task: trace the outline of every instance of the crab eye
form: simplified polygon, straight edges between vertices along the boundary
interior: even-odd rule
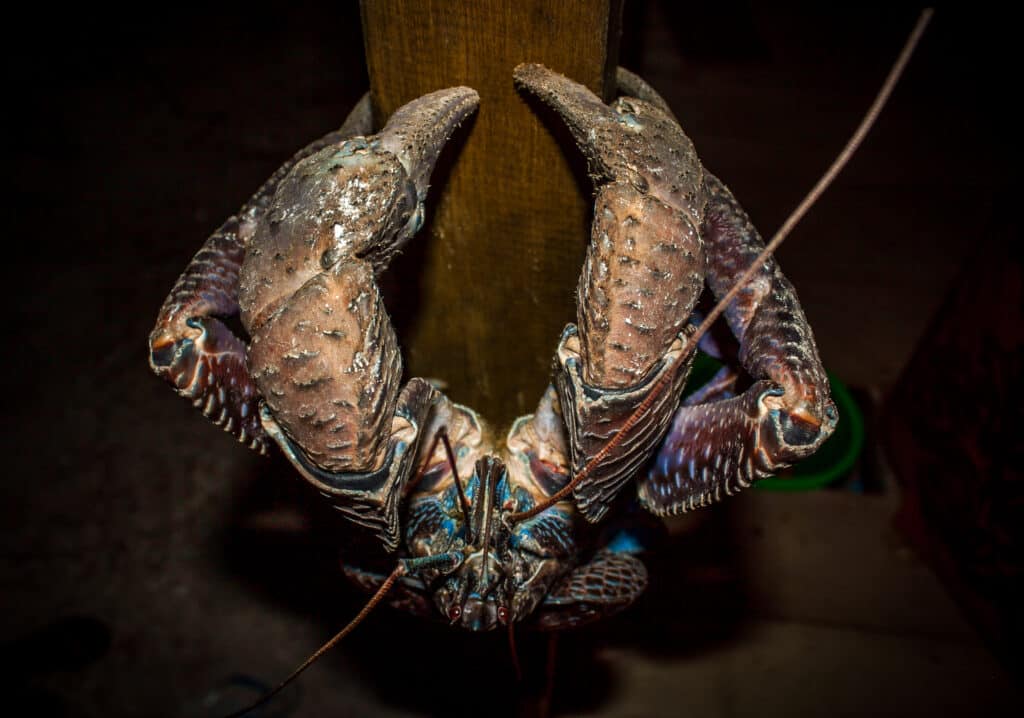
[[[462,609],[460,605],[455,605],[450,608],[448,613],[449,619],[453,622],[457,620],[461,617],[462,613]]]
[[[504,625],[508,623],[509,616],[509,612],[507,608],[503,606],[499,606],[497,610],[497,617],[500,623]]]

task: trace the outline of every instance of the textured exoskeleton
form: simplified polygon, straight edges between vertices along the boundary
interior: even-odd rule
[[[679,512],[736,490],[815,450],[837,421],[815,345],[794,291],[771,260],[728,308],[727,320],[739,343],[738,363],[755,381],[745,393],[734,395],[739,368],[727,366],[709,385],[679,404],[692,358],[692,316],[705,286],[721,297],[762,247],[756,232],[725,186],[704,170],[691,143],[657,94],[638,78],[621,70],[619,83],[630,96],[607,107],[584,87],[539,65],[522,65],[515,70],[515,82],[557,110],[586,154],[598,186],[591,239],[578,288],[578,322],[566,328],[557,347],[553,380],[533,415],[518,419],[501,443],[475,412],[452,402],[423,378],[403,379],[395,336],[375,279],[421,225],[428,178],[446,139],[479,102],[475,91],[459,87],[429,94],[399,109],[379,134],[369,136],[369,113],[362,103],[340,130],[302,150],[208,241],[173,288],[150,339],[151,366],[214,419],[258,450],[276,442],[302,476],[349,518],[375,532],[405,570],[389,600],[412,612],[443,616],[469,630],[484,630],[528,618],[545,629],[575,625],[622,609],[644,591],[647,570],[636,556],[638,519],[627,510],[610,514],[624,485],[635,483],[640,505],[659,515]],[[349,564],[345,573],[367,589],[381,586],[386,577]],[[615,435],[618,442],[567,496],[569,480],[597,457]],[[219,318],[237,314],[251,339],[247,347]]]
[[[578,289],[578,325],[567,327],[557,356],[556,378],[570,436],[573,473],[579,472],[625,423],[685,341],[684,330],[705,284],[716,298],[724,296],[764,247],[759,234],[724,184],[703,168],[689,140],[660,96],[633,73],[619,70],[620,89],[627,94],[608,107],[583,86],[536,64],[518,66],[515,80],[551,106],[564,121],[589,161],[590,172],[598,186],[592,235]],[[602,519],[622,485],[636,478],[640,504],[657,515],[675,514],[714,501],[813,453],[833,431],[838,417],[811,332],[792,286],[770,258],[726,309],[726,321],[739,343],[738,363],[755,381],[743,394],[733,395],[739,368],[727,365],[710,383],[675,409],[689,363],[679,362],[667,398],[657,397],[648,414],[573,491],[579,509],[593,522]]]

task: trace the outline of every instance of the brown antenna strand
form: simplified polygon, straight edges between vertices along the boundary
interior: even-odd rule
[[[275,688],[252,704],[238,711],[229,714],[226,718],[239,718],[254,709],[265,703],[279,693],[293,681],[311,665],[355,629],[385,597],[397,579],[405,574],[404,565],[400,563],[385,580],[354,619],[310,656]]]
[[[507,628],[507,634],[512,664],[517,678],[517,682],[522,683],[523,679],[523,675],[516,644],[515,635],[515,621],[509,620]]]
[[[471,509],[458,474],[456,458],[450,443],[446,428],[443,427],[438,433],[443,444],[450,465],[452,470],[454,481],[463,515],[465,524],[468,530],[470,523],[470,515]]]
[[[621,443],[669,383],[685,360],[695,349],[698,342],[737,294],[785,239],[834,180],[860,146],[880,114],[905,68],[934,12],[932,8],[926,8],[922,12],[904,46],[870,108],[845,146],[824,174],[790,215],[756,259],[751,264],[736,283],[715,306],[689,338],[684,348],[668,371],[662,376],[645,399],[629,417],[618,432],[584,467],[570,482],[552,496],[527,510],[509,515],[509,522],[518,522],[532,517],[564,499]]]
[[[440,432],[436,432],[429,449],[416,475],[405,487],[403,497],[408,497],[423,479],[427,471],[431,457],[434,455],[437,445],[440,440]]]
[[[408,497],[423,479],[427,471],[431,457],[433,457],[439,442],[442,442],[446,453],[447,460],[452,470],[456,489],[465,524],[468,528],[470,521],[471,508],[460,479],[458,473],[455,455],[450,443],[446,427],[441,427],[435,434],[429,449],[417,474],[406,486],[403,495]]]
[[[915,26],[877,95],[860,124],[845,146],[824,174],[782,225],[765,248],[751,264],[732,288],[715,306],[688,341],[688,349],[692,349],[766,260],[788,236],[792,230],[832,183],[858,149],[881,113],[933,14],[933,8],[926,8],[921,14]],[[688,352],[684,352],[676,363],[681,361]]]

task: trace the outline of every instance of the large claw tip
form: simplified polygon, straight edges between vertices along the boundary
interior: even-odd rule
[[[479,106],[479,94],[470,87],[454,87],[427,94],[410,102],[396,110],[378,136],[383,148],[397,157],[415,184],[421,201],[425,196],[431,173],[445,143],[461,122]]]
[[[540,64],[532,63],[522,63],[514,69],[513,76],[516,84],[528,90],[554,109],[564,119],[579,141],[578,132],[600,120],[612,118],[612,111],[592,92],[585,86]]]
[[[559,115],[590,162],[591,173],[604,179],[619,178],[632,178],[638,186],[647,186],[647,180],[639,178],[635,168],[649,162],[639,162],[640,156],[649,157],[657,153],[641,135],[642,126],[633,115],[620,113],[613,107],[606,105],[587,87],[541,65],[531,63],[518,65],[514,71],[514,78],[517,85],[527,90],[550,107]]]
[[[538,63],[521,63],[514,68],[513,76],[517,84],[520,84],[531,88],[540,84],[544,77],[553,73],[544,66]]]
[[[524,88],[554,110],[563,120],[580,148],[587,155],[593,169],[606,176],[612,174],[606,167],[602,140],[605,132],[595,133],[593,129],[599,125],[611,125],[612,112],[600,99],[586,87],[542,65],[534,63],[522,63],[514,69],[513,76],[517,87]]]
[[[585,86],[538,64],[521,64],[514,69],[516,84],[528,90],[557,112],[588,159],[592,175],[600,182],[611,180],[630,183],[638,192],[652,195],[687,214],[694,227],[702,226],[705,201],[703,170],[692,143],[679,126],[661,98],[639,78],[628,73],[624,75],[633,89],[651,99],[621,98],[609,106]]]

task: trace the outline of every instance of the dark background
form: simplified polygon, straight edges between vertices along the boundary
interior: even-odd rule
[[[165,293],[205,237],[294,150],[337,125],[367,87],[357,3],[279,5],[274,12],[241,5],[199,9],[153,6],[131,12],[38,10],[8,25],[5,69],[9,194],[4,276],[7,293],[0,563],[0,659],[4,664],[2,701],[28,702],[38,714],[163,716],[214,715],[254,682],[274,682],[355,613],[362,599],[337,575],[333,516],[313,501],[281,459],[260,460],[214,428],[147,371],[145,341]],[[601,714],[744,714],[762,709],[793,715],[969,715],[1020,702],[1013,679],[984,647],[928,571],[888,526],[900,492],[883,467],[875,495],[794,497],[753,492],[676,529],[678,540],[652,563],[653,586],[638,609],[586,635],[566,638],[556,674],[555,710]],[[941,7],[891,104],[859,156],[779,254],[800,293],[827,365],[872,404],[892,388],[933,313],[994,218],[1017,211],[1017,44],[1009,20],[969,7]],[[766,234],[778,226],[838,151],[874,95],[918,13],[916,5],[896,3],[880,8],[771,7],[738,3],[680,9],[667,2],[627,3],[621,58],[666,96],[709,167],[728,183]],[[276,714],[414,715],[514,707],[517,693],[506,650],[498,638],[461,636],[382,610],[284,700]],[[543,645],[527,636],[523,648],[529,674],[543,671]],[[522,693],[537,693],[535,674]]]

